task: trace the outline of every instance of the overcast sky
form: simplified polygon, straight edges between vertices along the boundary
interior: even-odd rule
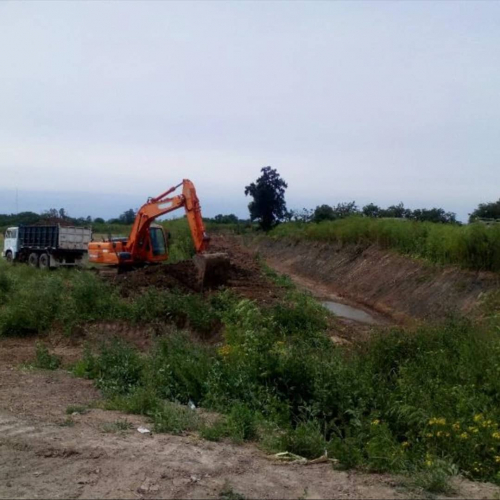
[[[71,215],[111,217],[156,195],[185,177],[195,181],[206,216],[232,212],[247,217],[244,186],[255,179],[264,165],[276,167],[288,183],[287,200],[290,209],[355,200],[361,205],[371,201],[385,206],[402,201],[411,208],[438,206],[457,212],[462,220],[480,202],[500,199],[500,2],[339,2],[242,2],[25,2],[0,2],[0,213],[65,207]]]

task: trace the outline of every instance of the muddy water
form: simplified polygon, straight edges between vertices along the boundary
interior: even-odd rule
[[[347,305],[332,301],[323,301],[322,304],[329,310],[337,316],[362,323],[376,325],[381,323],[368,313],[360,309]]]

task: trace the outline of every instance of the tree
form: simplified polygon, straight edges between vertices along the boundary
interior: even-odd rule
[[[99,217],[98,217],[94,219],[94,223],[100,224],[104,224],[105,222],[103,218]]]
[[[479,204],[477,208],[469,215],[469,222],[473,222],[477,219],[483,218],[486,219],[500,219],[500,198],[497,202],[483,203]]]
[[[248,205],[251,221],[257,220],[264,231],[267,231],[280,222],[286,217],[287,213],[285,198],[285,191],[288,186],[286,182],[282,179],[276,169],[267,166],[261,169],[262,174],[255,182],[245,187],[245,196],[249,195],[254,198]]]
[[[324,205],[319,206],[318,205],[314,211],[312,218],[312,221],[317,223],[322,221],[329,220],[334,220],[335,216],[334,211],[332,207],[326,204],[322,204]]]
[[[386,209],[381,209],[381,217],[398,218],[410,218],[412,214],[411,210],[405,208],[403,202],[401,202],[397,205],[390,206]]]
[[[381,217],[381,215],[382,209],[378,206],[373,203],[372,203],[365,205],[362,209],[362,213],[365,217],[369,217],[376,218]]]
[[[221,224],[225,224],[238,223],[238,217],[234,214],[225,215],[221,214],[219,214],[214,217],[214,222]]]
[[[457,223],[456,214],[452,212],[445,212],[445,210],[441,208],[433,208],[431,209],[417,209],[413,210],[411,217],[412,219],[423,222],[445,223],[449,223],[453,224]]]
[[[125,224],[133,224],[135,220],[136,212],[134,209],[128,209],[119,216],[119,219],[120,223]]]

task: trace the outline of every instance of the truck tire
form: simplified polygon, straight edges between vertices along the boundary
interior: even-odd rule
[[[13,255],[11,251],[7,251],[5,255],[6,260],[8,263],[12,263],[13,261]]]
[[[40,255],[39,260],[39,267],[42,269],[49,269],[50,265],[50,256],[46,253],[44,253]]]
[[[39,261],[39,259],[38,254],[33,252],[33,253],[30,254],[28,258],[28,262],[31,267],[38,267]]]

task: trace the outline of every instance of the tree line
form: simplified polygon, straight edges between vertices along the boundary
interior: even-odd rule
[[[285,198],[285,192],[288,186],[276,169],[267,166],[261,169],[261,175],[256,181],[245,187],[245,195],[253,197],[248,206],[251,220],[257,221],[263,230],[268,230],[281,222],[288,221],[313,222],[332,221],[351,216],[358,216],[374,218],[393,218],[425,222],[448,224],[460,224],[456,217],[456,213],[448,211],[442,208],[425,208],[413,209],[407,208],[401,203],[384,208],[372,203],[359,208],[355,202],[339,203],[335,205],[322,204],[313,209],[287,210]],[[486,219],[500,222],[500,199],[496,202],[482,203],[469,215],[469,222]]]

